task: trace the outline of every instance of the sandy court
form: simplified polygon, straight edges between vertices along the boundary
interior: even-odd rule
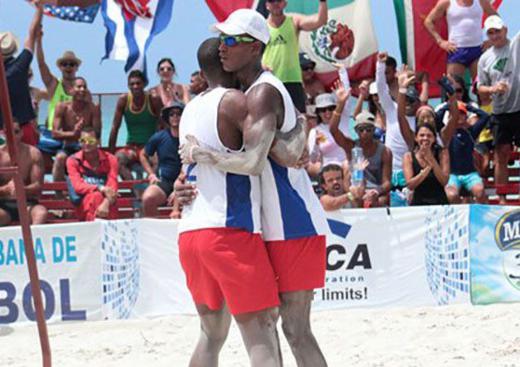
[[[330,366],[437,366],[509,366],[520,366],[520,304],[477,306],[452,306],[435,308],[348,310],[314,312],[312,318],[314,333],[321,344]],[[97,366],[111,367],[120,366],[186,366],[198,335],[198,319],[193,316],[171,316],[147,320],[111,321],[50,325],[49,330],[53,352],[53,365],[62,367]],[[36,326],[0,327],[0,366],[32,367],[41,365]],[[238,329],[233,325],[221,355],[220,366],[248,366],[247,355],[241,343]],[[296,366],[285,341],[283,341],[284,366]]]

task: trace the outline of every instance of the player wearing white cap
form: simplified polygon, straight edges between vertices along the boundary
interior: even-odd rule
[[[234,72],[242,87],[246,91],[248,115],[242,127],[244,151],[238,154],[217,151],[199,146],[193,138],[182,148],[184,160],[209,163],[225,171],[260,175],[262,198],[262,234],[277,278],[281,301],[280,312],[282,319],[282,328],[299,366],[326,367],[326,362],[310,329],[310,308],[314,289],[324,286],[326,255],[325,234],[327,227],[325,215],[304,169],[286,168],[295,165],[305,146],[305,135],[303,127],[297,119],[296,110],[287,91],[279,79],[262,69],[261,62],[263,50],[269,39],[269,32],[264,18],[257,12],[247,9],[240,9],[231,14],[225,22],[215,25],[215,29],[221,32],[220,55],[224,70]]]

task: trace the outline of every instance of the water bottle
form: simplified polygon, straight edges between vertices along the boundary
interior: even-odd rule
[[[363,165],[364,159],[363,151],[361,147],[355,147],[352,149],[351,166],[351,186],[359,186],[363,185],[364,179],[364,170]]]

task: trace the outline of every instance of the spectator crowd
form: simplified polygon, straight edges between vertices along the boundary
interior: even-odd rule
[[[486,0],[439,0],[423,24],[441,49],[447,52],[446,76],[439,80],[430,80],[428,73],[411,70],[405,65],[399,67],[395,58],[384,52],[377,54],[374,79],[350,81],[345,67],[338,64],[338,79],[331,85],[324,85],[317,74],[316,63],[307,54],[299,52],[298,37],[300,31],[314,31],[328,22],[327,2],[320,0],[317,15],[285,15],[286,1],[267,0],[268,24],[272,36],[264,52],[263,65],[284,83],[296,107],[307,118],[308,136],[306,167],[324,208],[329,211],[345,208],[471,203],[488,203],[484,182],[489,174],[490,161],[493,161],[495,184],[508,183],[508,164],[511,152],[520,140],[520,34],[509,35],[507,26]],[[141,202],[141,216],[157,217],[162,206],[171,208],[170,218],[180,218],[183,208],[175,201],[174,182],[183,175],[179,149],[179,126],[184,107],[193,98],[208,88],[204,75],[198,71],[192,72],[189,86],[175,83],[176,66],[170,58],[163,58],[156,64],[159,84],[148,89],[148,79],[142,71],[134,70],[128,74],[128,91],[119,96],[113,116],[107,148],[101,146],[100,138],[104,123],[100,107],[94,102],[86,79],[80,75],[81,59],[72,51],[65,51],[55,62],[60,75],[54,75],[45,58],[43,42],[42,4],[35,0],[36,9],[22,47],[13,33],[0,32],[0,44],[6,73],[14,126],[15,140],[21,158],[19,170],[25,184],[29,214],[33,224],[46,223],[50,211],[38,201],[45,187],[44,178],[57,182],[66,182],[68,191],[56,191],[56,198],[72,202],[77,220],[118,219],[118,192],[121,181],[132,181],[144,173],[148,185],[134,187],[133,195]],[[0,173],[0,226],[19,221],[13,177],[6,173]],[[30,85],[34,73],[30,66],[34,56],[45,88],[41,90]],[[431,83],[438,83],[442,89],[442,102],[433,107],[429,92]],[[0,167],[10,166],[10,159],[4,136],[0,136]],[[38,126],[39,102],[48,100],[46,126]],[[436,29],[436,22],[445,17],[448,25],[448,39],[443,39]],[[116,143],[123,121],[128,132],[125,145],[117,148]],[[499,195],[499,204],[506,204],[505,195]],[[482,14],[488,15],[481,32]]]

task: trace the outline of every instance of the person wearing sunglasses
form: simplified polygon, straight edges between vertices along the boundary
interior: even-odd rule
[[[299,55],[300,65],[302,72],[304,89],[306,94],[306,103],[311,105],[315,104],[315,99],[317,95],[321,94],[326,92],[323,84],[320,80],[316,78],[314,71],[316,64],[306,53],[301,52]]]
[[[27,207],[31,224],[42,224],[46,222],[48,212],[46,208],[37,202],[41,194],[44,178],[44,171],[42,155],[36,147],[23,143],[22,140],[23,131],[19,123],[14,120],[13,129],[19,162],[18,171],[25,186],[24,187],[27,199]],[[19,221],[19,215],[17,203],[17,195],[12,177],[12,174],[0,174],[0,226],[6,226],[12,223]],[[0,134],[4,139],[4,143],[0,145],[0,168],[12,166],[7,144],[5,142],[5,134],[3,129]]]
[[[299,118],[291,97],[283,83],[270,72],[262,69],[262,57],[264,46],[269,40],[269,30],[262,15],[250,9],[239,9],[232,13],[226,21],[215,25],[214,30],[221,32],[220,57],[224,71],[233,72],[246,96],[247,114],[240,130],[243,142],[243,151],[231,153],[198,145],[193,139],[182,148],[181,157],[185,163],[197,163],[196,170],[201,160],[212,163],[217,168],[234,173],[260,176],[261,202],[261,222],[262,234],[271,264],[278,279],[278,290],[281,303],[280,311],[283,330],[299,366],[326,366],[326,361],[310,328],[310,308],[314,289],[322,287],[325,279],[326,247],[325,235],[328,225],[325,214],[304,168],[302,159],[306,143],[306,122]],[[277,367],[280,363],[269,348],[271,364],[261,364]],[[229,38],[235,38],[237,42],[230,42]],[[182,121],[180,126],[190,126]],[[283,215],[290,210],[291,216]]]
[[[174,102],[161,111],[162,121],[166,128],[155,133],[146,144],[140,155],[141,164],[148,175],[148,180],[150,184],[144,192],[142,197],[143,207],[143,215],[146,217],[153,217],[158,215],[158,207],[166,203],[173,191],[173,185],[181,170],[181,160],[178,152],[179,148],[179,125],[184,108],[184,104],[178,102]],[[151,163],[151,158],[157,154],[158,164],[158,172],[156,173]]]
[[[111,129],[109,137],[109,150],[115,154],[120,164],[120,168],[119,173],[124,180],[133,180],[134,178],[132,171],[134,164],[140,164],[140,152],[153,134],[157,131],[160,121],[160,112],[163,106],[161,100],[158,96],[154,96],[144,90],[149,81],[141,70],[132,70],[128,76],[128,85],[129,91],[118,98]],[[116,151],[116,144],[119,131],[124,118],[128,133],[125,147],[121,148]]]
[[[17,38],[12,32],[0,32],[0,51],[4,59],[4,65],[11,110],[13,117],[20,122],[23,134],[22,139],[26,144],[36,145],[38,141],[38,135],[36,127],[34,123],[36,116],[32,103],[28,76],[30,71],[30,65],[32,61],[35,47],[35,41],[41,25],[42,15],[43,11],[41,5],[37,5],[34,15],[29,27],[28,34],[23,46],[23,50],[17,55],[16,54],[19,48],[19,43]],[[0,129],[3,125],[3,117],[0,110]]]
[[[54,125],[52,131],[52,138],[58,141],[62,142],[62,147],[55,155],[52,172],[54,181],[65,181],[65,166],[67,158],[80,150],[79,138],[83,127],[91,126],[99,137],[101,133],[101,112],[99,106],[91,102],[90,94],[86,80],[82,77],[75,77],[74,86],[72,93],[72,100],[58,103],[55,112]]]
[[[151,88],[150,89],[150,94],[155,97],[159,97],[161,99],[163,106],[167,106],[177,101],[185,104],[189,102],[190,96],[187,87],[183,85],[175,83],[173,80],[176,74],[175,66],[173,62],[170,58],[162,58],[157,65],[157,73],[160,78],[160,84]]]
[[[266,47],[262,61],[264,66],[271,71],[282,81],[289,92],[295,105],[300,112],[305,113],[305,93],[303,87],[302,71],[299,64],[299,45],[298,40],[300,31],[304,31],[311,32],[326,24],[328,19],[328,8],[326,0],[320,0],[317,14],[313,15],[296,15],[287,16],[284,11],[287,5],[287,0],[267,0],[266,4],[266,8],[269,13],[267,20],[270,33],[270,40]]]
[[[68,175],[67,180],[70,200],[76,207],[76,212],[77,216],[80,221],[92,221],[97,218],[110,219],[117,219],[118,163],[117,158],[113,155],[100,149],[99,142],[96,131],[90,125],[82,128],[79,141],[81,146],[81,150],[68,158],[66,162]]]

